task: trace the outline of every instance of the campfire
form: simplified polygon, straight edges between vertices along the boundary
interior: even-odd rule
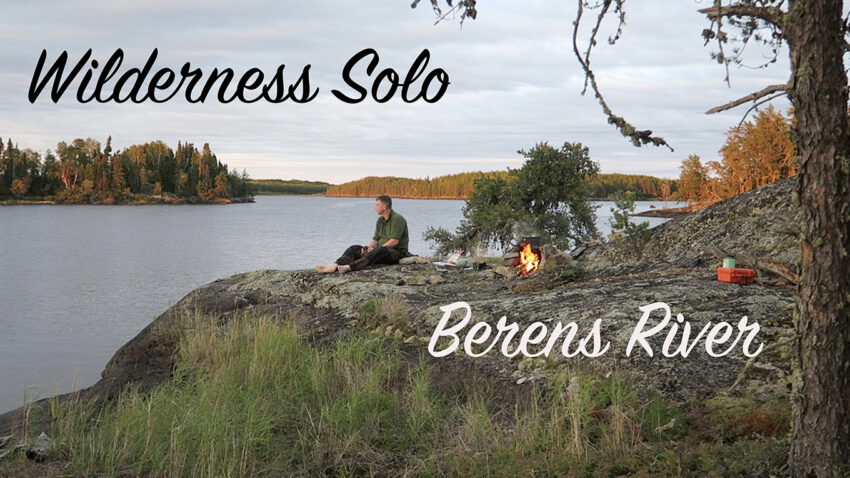
[[[517,275],[521,277],[534,273],[539,269],[542,256],[542,241],[539,237],[534,236],[530,237],[523,237],[518,246],[519,260],[519,264],[517,265],[518,273]]]
[[[543,244],[543,240],[538,236],[521,237],[516,247],[503,255],[501,265],[494,268],[496,274],[505,277],[513,277],[526,278],[536,273],[540,270],[575,264],[575,260],[568,254],[561,252],[552,244]]]

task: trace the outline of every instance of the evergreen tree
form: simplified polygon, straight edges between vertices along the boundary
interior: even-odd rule
[[[15,178],[15,149],[12,143],[11,138],[9,138],[7,143],[6,152],[6,169],[8,173],[8,177],[6,178],[7,184],[10,188]]]
[[[2,138],[0,138],[0,198],[4,198],[8,196],[10,191],[10,187],[7,181],[7,171],[5,159],[5,149],[3,143]]]
[[[124,170],[121,155],[116,155],[111,157],[112,181],[113,193],[116,199],[122,199],[124,196],[126,187],[126,183],[124,175]]]
[[[598,171],[598,165],[590,160],[588,148],[580,144],[566,142],[559,149],[540,142],[528,151],[517,151],[527,159],[520,170],[513,170],[503,177],[485,177],[476,181],[473,193],[465,204],[463,212],[464,218],[453,235],[444,229],[427,228],[425,238],[436,243],[440,252],[455,248],[469,249],[477,243],[507,247],[521,235],[540,235],[544,241],[565,249],[597,236],[593,206],[589,203],[587,183]]]
[[[622,234],[623,237],[618,239],[625,247],[630,254],[639,256],[644,245],[650,237],[652,233],[649,229],[649,222],[645,221],[636,224],[631,221],[631,217],[634,213],[636,195],[632,192],[617,192],[614,197],[615,208],[609,208],[613,216],[609,219],[612,230],[615,234]]]

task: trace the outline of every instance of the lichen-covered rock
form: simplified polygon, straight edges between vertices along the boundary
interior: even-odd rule
[[[784,264],[794,271],[799,263],[801,254],[798,237],[799,209],[793,204],[792,194],[797,178],[788,178],[752,191],[739,195],[689,214],[675,218],[654,228],[652,236],[638,256],[618,248],[616,243],[606,243],[583,251],[580,260],[589,269],[602,273],[618,273],[630,270],[648,270],[663,267],[713,269],[720,266],[723,255],[735,256],[739,267],[757,268],[759,259],[769,258]]]
[[[517,271],[516,267],[512,266],[507,266],[503,265],[501,266],[496,266],[493,270],[495,273],[503,277],[511,278],[517,276]]]
[[[547,244],[543,246],[543,262],[541,267],[549,268],[554,266],[573,265],[575,264],[575,260],[569,255],[557,249],[554,245]]]
[[[757,395],[783,399],[788,395],[794,332],[792,322],[794,287],[761,281],[747,287],[715,281],[713,271],[718,250],[735,255],[741,265],[767,257],[793,266],[800,255],[791,231],[795,211],[790,202],[791,180],[786,180],[676,219],[657,228],[640,258],[625,258],[614,245],[588,246],[574,266],[569,280],[554,280],[546,270],[518,279],[514,268],[500,266],[483,271],[475,267],[440,269],[429,262],[382,266],[345,274],[321,274],[312,270],[294,271],[260,270],[237,275],[208,284],[190,293],[115,353],[96,384],[80,392],[81,397],[109,402],[130,382],[144,392],[168,379],[174,366],[175,338],[163,332],[196,309],[224,320],[245,309],[282,318],[292,317],[318,347],[340,333],[361,327],[359,307],[370,300],[392,299],[409,310],[404,330],[382,324],[382,334],[400,339],[416,358],[421,354],[441,372],[434,376],[449,383],[469,383],[475,380],[498,381],[498,388],[525,387],[546,381],[549,374],[569,368],[607,376],[613,373],[629,378],[639,389],[660,391],[665,397],[681,400],[718,395]],[[551,332],[558,325],[576,324],[575,341],[562,353],[563,340],[556,343],[548,355],[527,360],[503,356],[501,343],[479,358],[463,353],[463,339],[473,323],[484,322],[494,327],[502,317],[519,328],[514,341],[534,323],[541,323]],[[740,342],[719,358],[706,352],[705,337],[695,339],[704,326],[724,321],[734,326],[746,315],[748,324],[759,323],[760,329],[750,345],[751,351],[763,344],[763,351],[751,361]],[[425,351],[447,305],[464,301],[471,311],[471,322],[459,332],[459,350],[442,358],[433,358]],[[626,348],[642,316],[641,307],[661,302],[671,307],[672,319],[665,329],[646,339],[653,356],[639,345],[627,357]],[[595,358],[572,355],[578,341],[588,336],[597,322],[602,343],[609,343],[609,349]],[[684,345],[692,348],[687,356],[665,357],[661,352],[668,335],[673,348],[682,341],[686,321],[692,332]],[[22,420],[23,409],[0,415],[0,437]],[[645,327],[653,327],[662,316],[652,315]],[[504,351],[511,352],[517,345],[508,343]],[[46,408],[46,399],[33,405]],[[450,316],[452,325],[463,317]],[[676,314],[682,314],[683,323],[676,322]],[[32,422],[33,430],[46,424]],[[60,402],[73,396],[68,394],[59,397]]]

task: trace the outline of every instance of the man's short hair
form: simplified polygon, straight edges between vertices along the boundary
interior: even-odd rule
[[[392,200],[390,196],[386,195],[381,195],[376,198],[376,201],[379,201],[385,205],[388,209],[392,209]]]

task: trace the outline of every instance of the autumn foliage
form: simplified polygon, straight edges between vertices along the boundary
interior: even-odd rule
[[[795,160],[796,152],[790,133],[792,119],[770,107],[756,114],[753,121],[747,121],[738,126],[728,129],[726,142],[720,150],[722,162],[712,161],[703,164],[698,156],[692,155],[682,162],[679,183],[679,198],[702,207],[797,174],[797,166]]]

